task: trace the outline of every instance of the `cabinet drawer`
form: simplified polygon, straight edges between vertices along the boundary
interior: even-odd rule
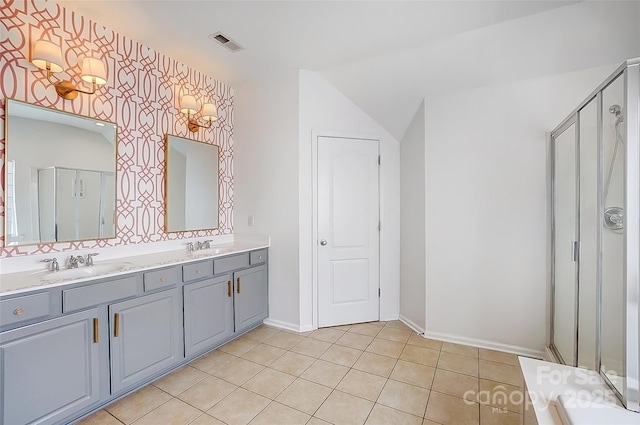
[[[186,282],[198,279],[205,277],[209,277],[213,275],[213,261],[205,261],[192,264],[184,265],[182,269],[183,281]]]
[[[129,297],[137,295],[137,280],[134,276],[129,278],[117,279],[97,284],[89,285],[63,291],[63,312],[65,313]]]
[[[248,253],[241,254],[235,255],[214,260],[214,274],[218,274],[246,267],[249,265],[249,257]]]
[[[250,263],[251,265],[255,265],[260,264],[266,262],[267,254],[266,248],[262,250],[254,251],[250,253]]]
[[[6,300],[0,301],[0,326],[12,324],[36,318],[47,316],[51,313],[50,310],[49,293],[40,293],[32,295],[18,297]]]
[[[143,276],[144,290],[146,292],[158,289],[175,285],[181,279],[179,267],[170,268],[149,272],[145,272]]]

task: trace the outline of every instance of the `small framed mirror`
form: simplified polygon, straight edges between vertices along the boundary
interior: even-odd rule
[[[218,200],[219,180],[219,146],[167,134],[165,140],[165,232],[193,231],[218,228],[219,222]]]
[[[112,238],[116,237],[116,160],[117,126],[113,123],[34,105],[8,98],[5,104],[6,111],[5,132],[6,138],[5,181],[5,245],[9,246]]]

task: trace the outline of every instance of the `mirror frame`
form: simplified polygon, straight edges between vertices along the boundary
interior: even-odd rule
[[[13,98],[5,97],[4,102],[4,156],[0,162],[0,166],[4,169],[3,174],[4,184],[2,188],[2,196],[5,207],[3,216],[1,221],[2,225],[1,231],[4,239],[0,246],[2,248],[8,249],[14,247],[19,247],[43,245],[52,245],[58,243],[65,243],[108,240],[118,238],[119,229],[118,222],[118,184],[119,180],[118,175],[118,158],[119,128],[117,123],[106,120],[44,106]],[[113,125],[115,129],[113,145],[114,155],[113,161],[114,187],[114,231],[113,236],[98,238],[77,239],[33,242],[21,244],[8,244],[7,225],[8,218],[7,213],[7,193],[6,186],[8,179],[8,170],[7,163],[9,158],[10,146],[9,128],[10,122],[10,104],[15,102],[24,105],[46,110],[51,112],[94,121],[98,121]]]
[[[196,232],[200,231],[217,230],[220,226],[220,167],[222,151],[221,147],[214,143],[209,143],[177,135],[166,133],[164,139],[165,144],[164,149],[165,158],[164,159],[164,185],[163,183],[164,194],[163,199],[165,208],[164,209],[164,232],[168,234],[171,233]],[[169,229],[169,172],[170,168],[169,153],[170,148],[169,144],[169,140],[171,137],[178,138],[186,141],[203,144],[217,148],[217,163],[218,169],[217,182],[217,186],[216,190],[217,194],[216,204],[217,222],[215,227],[210,227],[173,230]]]

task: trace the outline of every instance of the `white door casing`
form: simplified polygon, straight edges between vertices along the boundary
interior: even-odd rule
[[[379,320],[379,312],[379,141],[372,140],[331,137],[318,137],[317,174],[317,240],[318,326],[322,327]]]

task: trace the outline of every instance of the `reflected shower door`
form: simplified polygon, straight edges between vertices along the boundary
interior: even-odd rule
[[[554,227],[553,233],[554,263],[553,292],[552,343],[564,363],[568,365],[576,365],[577,337],[576,327],[577,313],[577,267],[575,247],[577,239],[577,192],[576,127],[574,122],[552,141],[555,153],[554,158],[553,178],[554,188]]]

